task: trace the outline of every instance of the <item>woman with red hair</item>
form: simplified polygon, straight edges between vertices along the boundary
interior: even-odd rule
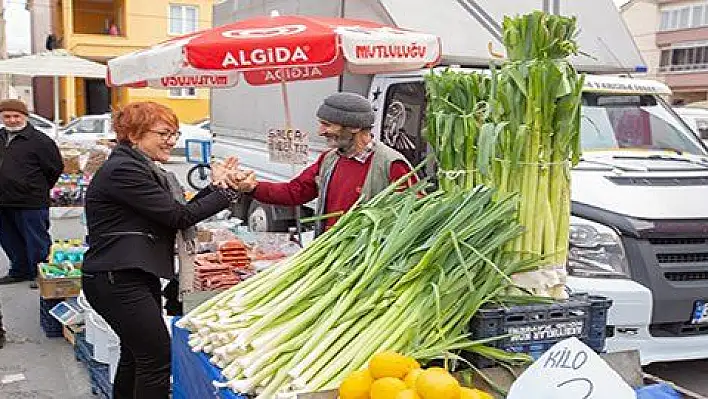
[[[82,283],[86,297],[91,305],[106,321],[121,339],[121,352],[119,364],[113,387],[113,399],[168,399],[170,388],[170,337],[162,316],[160,278],[170,279],[175,276],[174,258],[176,237],[179,230],[183,237],[198,222],[228,207],[238,194],[225,186],[233,171],[224,167],[214,169],[214,178],[222,185],[212,185],[199,193],[187,203],[174,176],[161,169],[155,162],[166,162],[180,135],[177,117],[168,107],[152,102],[130,103],[113,115],[113,127],[116,133],[118,144],[102,167],[95,175],[87,191],[85,208],[88,230],[89,249],[85,255]]]

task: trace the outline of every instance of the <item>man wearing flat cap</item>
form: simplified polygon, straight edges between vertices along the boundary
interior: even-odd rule
[[[37,264],[44,261],[48,255],[51,243],[49,232],[49,190],[54,186],[63,170],[63,162],[57,145],[50,137],[34,128],[27,120],[28,112],[26,105],[20,100],[9,99],[0,101],[0,117],[4,127],[0,129],[0,244],[10,261],[10,269],[8,275],[0,278],[0,285],[29,281],[31,288],[36,288]]]
[[[291,206],[300,206],[318,197],[317,215],[340,214],[349,210],[361,195],[367,201],[391,184],[411,171],[411,167],[403,155],[387,146],[373,140],[371,130],[374,123],[374,114],[370,102],[363,96],[353,93],[339,92],[331,95],[324,99],[317,112],[319,123],[318,134],[326,139],[330,150],[324,152],[315,163],[306,168],[301,174],[288,183],[258,182],[252,174],[241,184],[243,191],[251,192],[254,199],[262,203]],[[334,216],[317,225],[317,233],[321,233],[336,223],[338,216]]]

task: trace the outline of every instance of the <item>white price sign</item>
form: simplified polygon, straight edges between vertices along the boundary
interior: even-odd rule
[[[590,348],[576,338],[572,337],[557,343],[546,352],[515,381],[506,399],[636,399],[636,395],[633,389],[609,366]]]
[[[267,145],[269,154],[269,158],[271,162],[292,164],[297,165],[308,164],[309,141],[307,132],[296,129],[269,129],[267,137]]]

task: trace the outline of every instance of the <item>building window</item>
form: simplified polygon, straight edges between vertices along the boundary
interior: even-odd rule
[[[671,61],[672,50],[663,50],[661,51],[660,60],[660,67],[662,70],[666,67],[670,66],[671,64],[670,59]]]
[[[198,27],[198,10],[196,6],[182,5],[177,5],[171,4],[169,7],[169,34],[174,35],[179,35],[191,33],[196,31]]]
[[[695,27],[702,26],[703,24],[703,16],[704,6],[698,5],[700,6],[694,6],[692,10],[692,22],[691,26]]]
[[[661,51],[659,69],[664,72],[708,70],[708,45],[706,46],[699,46],[684,48],[665,49]]]
[[[685,29],[690,27],[689,22],[690,20],[691,8],[689,7],[685,8],[680,9],[680,14],[679,29]]]
[[[676,29],[678,28],[678,24],[679,10],[674,10],[670,12],[670,21],[668,29]]]
[[[661,17],[660,30],[662,31],[669,30],[670,12],[668,11],[665,11],[661,12]]]
[[[188,87],[186,88],[170,88],[169,91],[169,96],[173,98],[195,98],[196,96],[196,89],[193,87]]]
[[[692,4],[662,10],[661,14],[659,30],[664,31],[693,28],[705,26],[708,26],[708,3],[700,4]]]

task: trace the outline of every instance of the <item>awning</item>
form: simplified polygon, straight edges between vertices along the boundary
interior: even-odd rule
[[[30,76],[35,77],[63,77],[67,76],[104,79],[106,75],[106,66],[102,64],[78,57],[74,56],[63,50],[53,50],[55,51],[36,54],[15,58],[0,61],[0,74],[6,74]]]
[[[53,51],[36,54],[15,58],[0,61],[0,74],[6,74],[27,76],[34,77],[54,77],[54,98],[55,138],[58,134],[59,114],[59,90],[58,77],[69,77],[96,78],[101,79],[105,78],[107,69],[105,65],[72,55],[65,50],[55,50]]]

